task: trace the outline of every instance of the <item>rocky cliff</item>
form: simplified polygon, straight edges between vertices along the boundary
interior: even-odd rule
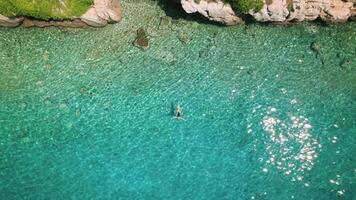
[[[247,14],[252,16],[256,21],[265,22],[282,22],[305,21],[311,21],[319,18],[324,21],[331,22],[344,22],[351,18],[354,18],[356,14],[356,0],[263,0],[263,7],[259,10],[250,9]],[[182,8],[188,13],[193,13],[198,12],[211,20],[220,22],[229,25],[233,25],[242,22],[241,17],[245,15],[244,13],[240,13],[231,7],[231,6],[227,1],[219,0],[181,0]]]
[[[81,27],[90,26],[97,27],[104,26],[109,23],[114,22],[120,22],[122,14],[119,0],[94,0],[93,5],[88,8],[81,16],[75,16],[69,17],[64,15],[63,19],[59,18],[62,16],[47,19],[47,17],[43,18],[36,19],[37,15],[33,16],[30,8],[27,10],[30,15],[24,14],[15,14],[12,12],[14,14],[1,15],[5,13],[0,13],[0,26],[11,27],[15,27],[19,26],[30,27],[34,26],[41,27],[53,26],[76,27]],[[60,5],[55,8],[51,8],[51,10],[59,11],[57,13],[65,13],[67,8],[72,4],[69,0],[58,0]]]
[[[316,19],[320,19],[327,22],[344,22],[350,19],[355,19],[356,13],[356,0],[166,0],[180,2],[184,10],[188,13],[199,13],[211,20],[215,21],[228,25],[235,25],[243,22],[243,18],[248,15],[253,17],[256,21],[263,22],[278,22],[283,23],[301,21],[311,21]],[[19,3],[20,7],[15,9],[19,10],[23,9],[31,14],[27,16],[25,12],[18,14],[7,8],[10,4],[6,4],[6,2],[13,2],[21,0],[0,1],[0,26],[13,27],[21,26],[28,27],[36,26],[39,27],[54,26],[77,27],[83,27],[87,26],[100,27],[112,22],[120,22],[122,14],[119,0],[82,0],[94,3],[78,16],[71,16],[79,13],[72,9],[69,13],[68,9],[76,0],[51,0],[57,3],[51,9],[54,13],[43,12],[45,18],[38,18],[32,15],[34,10],[36,12],[42,9],[39,5],[44,3],[36,3],[37,0],[22,0],[31,2],[33,4],[32,9],[22,8],[23,3]],[[66,12],[73,15],[66,16]]]

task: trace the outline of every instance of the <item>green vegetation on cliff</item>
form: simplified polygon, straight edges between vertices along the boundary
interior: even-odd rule
[[[242,14],[248,14],[248,13],[251,9],[255,11],[258,11],[262,9],[263,5],[263,0],[222,0],[223,2],[228,3],[232,6],[232,8]],[[201,1],[199,0],[193,0],[198,3]],[[210,0],[212,1],[214,0]],[[289,1],[291,0],[287,0]]]
[[[10,17],[17,16],[24,16],[33,17],[38,19],[42,19],[46,20],[51,19],[55,19],[59,20],[62,19],[70,19],[74,17],[78,17],[85,13],[90,7],[93,3],[93,0],[0,0],[0,14]]]
[[[261,0],[222,0],[225,2],[230,4],[234,9],[243,14],[247,14],[251,9],[255,11],[258,11],[262,9],[263,5],[263,1]]]

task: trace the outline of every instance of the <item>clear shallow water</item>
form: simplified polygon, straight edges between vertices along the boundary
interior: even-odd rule
[[[323,27],[312,24],[302,24],[291,27],[254,25],[227,28],[181,20],[175,21],[171,28],[159,28],[159,16],[165,15],[158,7],[147,3],[130,4],[123,2],[126,17],[122,23],[99,29],[76,30],[58,29],[0,29],[0,199],[61,199],[65,198],[82,199],[94,198],[105,199],[242,199],[352,199],[356,194],[355,163],[356,99],[356,28],[355,23]],[[136,29],[145,26],[150,37],[150,49],[144,52],[132,45]],[[182,104],[185,121],[177,121],[171,118],[177,102]],[[316,43],[321,52],[318,56],[310,47],[312,42]],[[178,38],[183,36],[191,39],[190,43],[184,45]],[[139,8],[146,12],[135,12]]]

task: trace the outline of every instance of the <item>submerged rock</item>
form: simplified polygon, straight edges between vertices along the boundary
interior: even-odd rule
[[[167,16],[163,16],[165,17],[161,17],[159,27],[161,29],[166,29],[171,28],[172,24],[172,20],[171,17]]]
[[[139,28],[137,31],[137,35],[135,41],[134,40],[134,45],[144,50],[147,50],[149,47],[149,41],[146,34],[145,30],[143,28]]]
[[[315,41],[310,44],[310,49],[316,53],[319,54],[321,50],[321,47],[319,43]]]
[[[173,64],[176,60],[176,59],[173,53],[169,50],[161,50],[163,51],[156,52],[156,54],[155,58],[160,62],[167,64]]]
[[[337,53],[337,57],[339,60],[339,67],[344,68],[342,69],[350,68],[348,67],[352,66],[351,59],[347,58],[346,56],[341,53]]]
[[[69,107],[65,102],[64,104],[63,102],[59,104],[59,109],[64,112],[68,113],[69,111]]]
[[[191,40],[191,39],[187,34],[183,33],[182,33],[177,36],[180,41],[184,44],[189,44]]]
[[[324,65],[325,61],[325,59],[322,54],[322,52],[321,45],[317,42],[315,41],[310,44],[310,48],[314,53],[315,51],[316,58],[319,58],[322,64]]]

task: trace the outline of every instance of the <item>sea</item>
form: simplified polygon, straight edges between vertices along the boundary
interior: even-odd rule
[[[337,24],[326,24],[322,22],[308,22],[285,25],[250,22],[229,27],[210,22],[196,15],[187,15],[181,10],[166,3],[144,0],[134,1],[122,0],[123,21],[100,28],[73,29],[65,28],[0,28],[0,199],[183,199],[281,200],[294,199],[299,200],[356,199],[356,22]],[[133,45],[138,28],[144,28],[149,42],[149,48],[145,50]],[[178,104],[182,109],[182,120],[175,117]]]

